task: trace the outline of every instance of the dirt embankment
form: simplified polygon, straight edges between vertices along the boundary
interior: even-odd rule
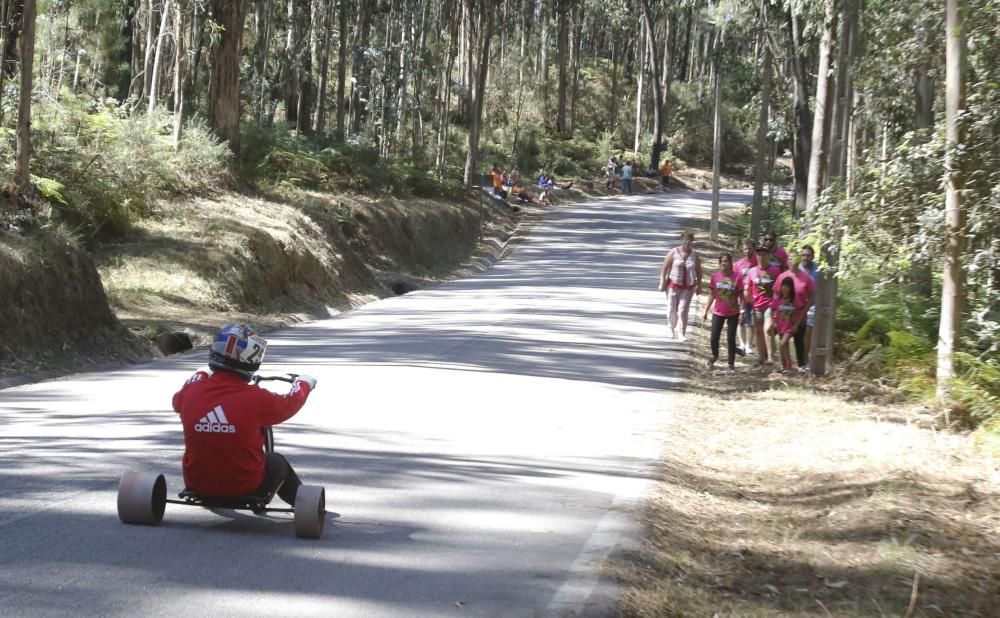
[[[487,245],[480,242],[480,232],[496,246],[510,235],[522,213],[518,208],[487,198],[481,214],[478,197],[471,192],[450,199],[404,200],[296,192],[282,202],[239,194],[226,194],[215,198],[162,204],[155,216],[138,224],[129,239],[101,247],[94,256],[54,233],[4,234],[0,239],[0,379],[18,376],[41,377],[115,361],[148,358],[159,353],[154,345],[184,347],[186,342],[165,335],[181,331],[194,346],[202,345],[218,326],[232,320],[246,320],[264,330],[349,309],[370,300],[423,287],[439,281]]]

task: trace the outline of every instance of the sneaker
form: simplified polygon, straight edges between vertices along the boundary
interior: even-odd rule
[[[737,347],[736,350],[736,354],[739,356],[746,356],[747,352],[746,351],[743,347]]]
[[[682,342],[686,341],[686,334],[683,332],[681,332],[677,337],[678,340]]]
[[[669,339],[673,339],[672,340],[677,338],[676,333],[676,332],[673,328],[669,328]]]
[[[714,369],[714,368],[716,361],[715,359],[706,359],[705,364],[706,368],[710,370]]]
[[[807,367],[803,366],[798,366],[797,370],[799,374],[806,374],[808,370]]]
[[[736,370],[734,366],[729,366],[726,372],[728,376],[729,375],[734,375],[736,374]]]

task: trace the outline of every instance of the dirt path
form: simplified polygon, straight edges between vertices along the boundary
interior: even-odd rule
[[[739,363],[736,377],[692,370],[691,393],[679,397],[666,422],[660,486],[647,511],[648,540],[642,551],[616,570],[627,586],[621,609],[627,616],[997,616],[1000,611],[1000,461],[970,435],[937,431],[927,413],[913,408],[847,402],[843,395],[825,393],[830,384],[797,378],[785,381]],[[692,344],[693,367],[708,356],[707,331],[702,323]]]

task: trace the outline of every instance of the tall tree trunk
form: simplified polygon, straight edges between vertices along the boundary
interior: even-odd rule
[[[914,78],[915,116],[916,128],[922,130],[928,130],[932,128],[934,123],[934,83],[930,74],[934,67],[930,58],[925,58],[917,68]],[[925,23],[918,26],[917,38],[922,51],[930,47],[929,38],[930,30]]]
[[[150,91],[153,68],[153,57],[155,37],[155,21],[156,13],[154,0],[147,0],[146,5],[146,35],[144,43],[143,84],[143,88],[142,93],[143,97],[147,97]]]
[[[227,142],[232,152],[237,156],[233,160],[237,166],[240,147],[240,65],[242,38],[246,6],[244,1],[212,0],[213,19],[221,28],[218,41],[212,48],[212,65],[209,101],[209,117],[212,128],[218,137]]]
[[[539,0],[538,4],[539,8],[539,23],[540,31],[538,80],[541,86],[541,93],[543,116],[548,118],[549,80],[549,59],[548,55],[549,47],[549,32],[548,23],[551,3],[555,0]]]
[[[619,61],[618,57],[619,51],[622,46],[615,37],[612,42],[611,53],[611,83],[608,101],[608,121],[607,119],[608,132],[613,135],[616,131],[619,105],[618,94],[618,85]]]
[[[334,7],[334,0],[325,0],[325,15],[323,31],[323,38],[317,94],[317,100],[314,127],[317,134],[322,134],[326,128],[326,101],[330,50],[332,38]]]
[[[557,57],[558,73],[557,108],[555,118],[555,131],[561,135],[567,132],[567,97],[568,77],[567,64],[569,31],[568,0],[559,0],[555,7],[557,15]]]
[[[823,174],[827,156],[828,135],[826,129],[828,125],[828,105],[830,94],[830,72],[837,18],[838,0],[825,0],[825,10],[824,27],[819,54],[814,118],[813,121],[812,148],[809,165],[806,206],[806,211],[815,208],[818,197],[822,190]]]
[[[792,143],[792,156],[794,183],[794,194],[795,212],[800,213],[805,212],[807,200],[809,164],[812,140],[812,116],[809,106],[809,93],[808,77],[803,58],[802,27],[793,4],[788,13],[791,47],[790,60],[792,69],[794,128]]]
[[[354,133],[358,132],[367,115],[371,83],[371,73],[369,63],[364,52],[369,43],[371,25],[372,11],[359,4],[359,14],[360,22],[355,36],[354,57],[352,64],[352,76],[354,80],[352,88],[349,132]]]
[[[443,68],[440,78],[440,87],[437,144],[436,169],[438,179],[443,179],[446,170],[448,138],[450,123],[451,79],[455,61],[459,47],[459,19],[451,19],[449,29],[449,45],[447,55],[447,60]],[[454,4],[449,1],[446,6],[450,7]]]
[[[946,245],[942,282],[941,305],[937,352],[936,388],[938,400],[944,405],[950,402],[952,390],[951,382],[954,376],[954,353],[960,346],[964,285],[961,258],[964,248],[964,219],[962,190],[965,186],[959,147],[965,142],[966,122],[961,116],[965,106],[966,40],[962,29],[965,6],[964,0],[946,0],[946,171],[945,219]]]
[[[663,101],[664,97],[662,87],[662,60],[659,55],[659,47],[656,40],[655,24],[649,0],[641,0],[642,19],[645,29],[649,57],[651,65],[650,70],[651,77],[650,81],[653,98],[653,140],[650,161],[650,165],[654,170],[659,168],[660,155],[663,147],[662,140],[662,133]]]
[[[721,92],[721,68],[720,64],[721,54],[721,49],[717,49],[713,54],[714,58],[713,74],[714,78],[714,115],[712,199],[710,225],[710,237],[713,242],[718,241],[720,206],[720,191],[722,132],[721,105],[722,101]],[[718,44],[721,48],[722,37],[717,37]]]
[[[489,66],[490,50],[493,33],[493,7],[480,0],[483,4],[479,8],[478,19],[472,19],[469,23],[478,22],[478,35],[470,40],[478,40],[477,52],[478,60],[473,77],[473,86],[470,98],[470,112],[468,146],[467,155],[463,178],[466,185],[472,184],[473,175],[477,173],[478,165],[478,153],[484,95]]]
[[[756,242],[758,238],[763,202],[763,190],[766,173],[766,152],[770,150],[768,146],[769,104],[771,85],[771,52],[766,32],[763,35],[762,65],[760,76],[761,86],[760,95],[761,99],[757,137],[757,150],[755,164],[755,179],[753,200],[751,210],[750,237]]]
[[[337,108],[335,141],[341,144],[344,140],[345,119],[346,103],[345,98],[348,38],[348,22],[349,0],[339,0],[338,15],[338,58],[337,81],[337,94],[336,98]]]
[[[167,33],[171,8],[171,0],[165,0],[162,6],[160,23],[157,35],[150,45],[155,45],[153,56],[152,72],[149,79],[148,104],[147,113],[151,115],[155,108],[158,98],[159,82],[163,52],[163,40]]]
[[[571,55],[572,83],[570,89],[569,133],[572,135],[575,131],[577,114],[576,115],[579,91],[579,87],[583,49],[583,5],[578,2],[574,4],[572,15],[572,26],[570,51]]]
[[[296,131],[303,133],[311,133],[312,108],[314,96],[313,71],[311,48],[310,43],[314,26],[312,18],[311,4],[310,0],[296,0],[296,10],[297,68],[296,75],[298,80],[295,101],[297,108],[295,115]]]
[[[640,148],[642,123],[641,125],[642,112],[643,90],[643,83],[646,70],[646,63],[648,56],[647,51],[648,43],[646,31],[643,29],[642,39],[636,52],[638,69],[635,121],[634,146],[633,151],[638,154]]]
[[[14,182],[21,194],[30,194],[31,190],[30,168],[31,148],[30,130],[31,126],[31,100],[33,89],[33,66],[35,39],[36,5],[35,0],[24,0],[21,11],[22,19],[20,27],[20,46],[21,70],[16,145]]]
[[[185,54],[183,33],[184,29],[184,18],[187,6],[188,0],[177,0],[175,4],[174,29],[175,56],[174,71],[174,105],[173,144],[175,151],[179,151],[182,137],[184,102],[183,73],[184,65],[183,61]]]
[[[842,178],[846,171],[847,142],[849,138],[850,119],[853,111],[853,92],[850,69],[853,62],[854,51],[855,27],[857,16],[857,0],[842,0],[841,31],[839,39],[836,91],[836,112],[830,138],[829,178]]]

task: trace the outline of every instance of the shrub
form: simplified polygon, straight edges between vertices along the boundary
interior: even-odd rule
[[[188,122],[179,153],[174,150],[171,137],[172,116],[163,110],[152,117],[132,115],[129,104],[120,105],[113,99],[104,100],[75,97],[67,92],[60,102],[44,101],[38,104],[34,122],[33,146],[35,151],[33,163],[39,193],[52,205],[52,219],[70,226],[86,239],[111,238],[125,234],[138,219],[149,214],[155,201],[163,196],[199,194],[226,179],[229,157],[228,148],[211,134],[202,120]]]

